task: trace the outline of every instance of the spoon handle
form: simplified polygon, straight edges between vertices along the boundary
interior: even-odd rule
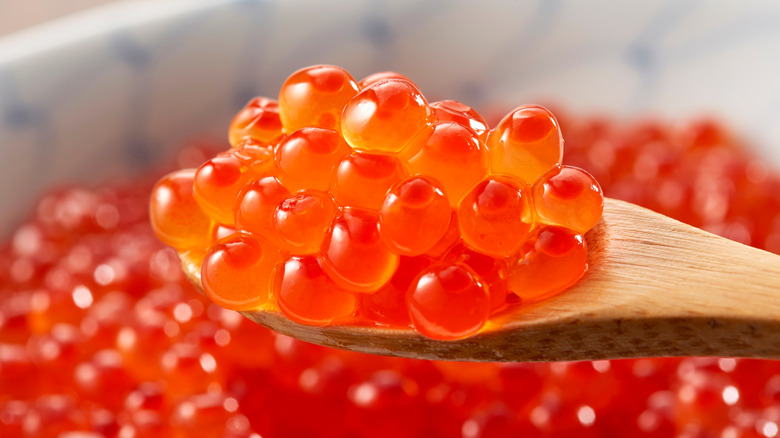
[[[513,351],[509,355],[519,360],[564,360],[658,356],[726,356],[780,358],[780,256],[719,237],[629,203],[607,199],[603,219],[587,237],[590,254],[590,270],[578,285],[550,301],[536,305],[514,318],[496,321],[507,342],[502,346]],[[510,346],[517,343],[540,346],[536,353],[521,352]]]

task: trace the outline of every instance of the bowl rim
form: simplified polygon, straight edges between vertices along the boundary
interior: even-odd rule
[[[125,0],[94,7],[25,28],[0,37],[0,67],[20,62],[24,62],[26,58],[33,58],[54,50],[59,50],[101,37],[111,32],[148,24],[235,2],[234,0]]]

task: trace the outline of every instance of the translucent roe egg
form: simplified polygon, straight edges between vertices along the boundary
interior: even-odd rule
[[[449,225],[452,213],[448,199],[438,183],[429,178],[418,176],[406,179],[395,185],[388,193],[380,212],[381,216],[381,233],[384,240],[393,251],[402,255],[411,256],[423,254],[432,248],[444,235]]]
[[[281,241],[283,250],[295,255],[314,254],[318,252],[330,227],[336,212],[336,208],[330,196],[323,192],[305,190],[294,194],[283,201],[277,206],[274,215],[275,227]]]
[[[384,244],[381,237],[379,227],[379,215],[369,210],[353,209],[346,209],[335,219],[320,253],[320,261],[323,269],[336,284],[349,291],[368,293],[376,291],[390,280],[396,271],[399,263],[399,256],[390,251]]]
[[[292,320],[306,325],[326,325],[349,317],[355,313],[358,301],[355,295],[341,288],[324,272],[315,258],[311,257],[296,257],[288,260],[280,268],[274,287],[279,306],[283,313]]]
[[[462,264],[436,264],[424,270],[412,284],[407,294],[407,305],[411,320],[416,330],[425,336],[435,339],[446,340],[462,339],[477,333],[487,321],[490,309],[490,300],[486,289],[474,271]]]
[[[331,194],[340,206],[361,208],[379,211],[383,204],[387,193],[393,185],[405,178],[408,174],[401,161],[394,156],[354,152],[342,160],[334,173],[330,189]]]
[[[237,113],[230,123],[228,134],[229,142],[233,147],[237,146],[242,139],[250,138],[268,144],[273,144],[282,134],[282,125],[279,113],[278,103],[274,100],[263,97],[255,97],[248,102],[244,108]]]
[[[551,112],[541,106],[533,105],[523,105],[508,114],[489,135],[487,144],[491,152],[492,164],[492,172],[496,174],[507,174],[518,178],[528,184],[532,184],[541,176],[560,164],[563,156],[563,141],[557,120]]]
[[[399,73],[390,71],[385,71],[372,74],[364,78],[358,82],[359,89],[363,89],[380,81],[387,79],[396,79],[405,80],[409,82],[413,83],[409,78]]]
[[[232,226],[235,222],[234,216],[239,194],[243,188],[251,179],[269,174],[273,165],[273,154],[268,148],[251,145],[243,147],[220,154],[204,163],[196,172],[194,182],[194,193],[195,199],[206,214],[219,223]]]
[[[275,152],[276,176],[287,189],[294,192],[305,189],[311,189],[323,191],[328,190],[334,167],[339,164],[342,159],[352,151],[339,133],[331,129],[311,127],[306,127],[292,133],[281,142]]]
[[[508,257],[518,252],[530,233],[534,218],[530,201],[529,190],[513,180],[503,177],[498,176],[482,181],[462,201],[458,210],[458,223],[461,237],[466,244],[478,252],[496,257]]]
[[[578,282],[587,270],[587,245],[582,235],[565,228],[553,226],[549,226],[541,229],[519,263],[509,266],[508,286],[511,291],[525,300],[533,301],[548,298],[561,292]]]
[[[490,308],[492,313],[506,306],[506,302],[508,290],[507,273],[507,268],[505,259],[496,258],[474,251],[462,244],[454,246],[446,255],[445,259],[450,262],[463,264],[469,267],[477,274],[487,288],[490,299]]]
[[[234,199],[231,194],[238,196],[238,192],[246,181],[242,176],[241,163],[235,156],[225,153],[212,158],[200,167],[195,175],[194,194],[203,211],[216,221],[223,224],[233,224],[233,205]]]
[[[277,249],[269,243],[249,233],[237,232],[218,241],[211,247],[202,264],[201,279],[205,293],[213,302],[226,309],[241,311],[257,309],[269,299],[274,267],[283,260]]]
[[[421,92],[414,84],[406,80],[391,78],[378,81],[362,90],[344,107],[342,119],[342,133],[346,141],[356,150],[390,153],[398,152],[420,131],[428,127],[433,121],[432,112]]]
[[[474,109],[460,102],[453,100],[445,100],[432,103],[430,105],[434,112],[434,115],[437,121],[448,121],[457,123],[473,131],[483,142],[486,141],[489,130],[486,120]]]
[[[264,237],[273,242],[278,242],[278,237],[275,229],[274,212],[278,204],[290,195],[289,191],[272,175],[249,183],[239,198],[235,214],[235,223],[238,230],[247,231]]]
[[[417,256],[413,257],[401,256],[398,269],[389,282],[375,293],[365,295],[361,308],[369,315],[371,321],[382,325],[399,326],[410,326],[411,322],[406,303],[406,295],[412,283],[421,272],[433,263],[433,259],[426,256]]]
[[[150,200],[150,216],[151,224],[156,236],[164,243],[180,251],[185,251],[205,248],[210,244],[212,224],[212,220],[203,213],[193,197],[194,169],[185,169],[171,173],[158,182],[152,190]]]
[[[580,233],[584,233],[591,229],[600,219],[603,209],[603,196],[600,185],[590,174],[579,168],[565,166],[556,174],[550,175],[547,179],[538,181],[534,187],[534,204],[539,220],[546,224],[567,227]]]
[[[341,114],[344,107],[358,92],[357,84],[350,74],[342,68],[326,65],[318,65],[309,67],[296,71],[283,83],[279,97],[279,114],[286,133],[290,133],[308,126],[319,127],[341,131]]]
[[[457,211],[452,211],[450,222],[442,237],[432,248],[427,251],[424,255],[437,259],[442,257],[456,245],[461,241],[460,231],[458,224],[458,216]]]
[[[488,150],[471,129],[454,122],[440,122],[435,125],[433,130],[422,132],[412,140],[401,156],[408,160],[410,169],[415,173],[429,176],[440,182],[447,193],[452,205],[456,206],[463,197],[488,174]]]
[[[252,177],[269,174],[272,172],[274,161],[273,146],[258,140],[250,138],[245,138],[237,143],[237,145],[228,152],[232,155],[235,156],[250,175]]]

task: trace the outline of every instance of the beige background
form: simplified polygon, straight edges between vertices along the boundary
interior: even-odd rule
[[[96,6],[111,2],[111,0],[0,0],[0,36],[37,24]]]

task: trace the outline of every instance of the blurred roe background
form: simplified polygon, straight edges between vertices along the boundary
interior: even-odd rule
[[[773,438],[780,426],[780,365],[775,361],[726,358],[674,358],[540,364],[471,364],[402,360],[329,350],[272,333],[210,303],[193,290],[180,273],[176,254],[153,238],[146,215],[148,193],[155,179],[173,168],[197,166],[216,150],[224,149],[227,121],[254,94],[274,97],[283,79],[295,69],[314,63],[340,63],[357,78],[381,69],[395,69],[417,80],[432,100],[455,97],[489,114],[538,98],[556,105],[566,141],[566,160],[595,174],[609,196],[626,199],[747,244],[780,253],[780,156],[780,5],[775,1],[450,1],[333,1],[279,0],[106,2],[97,0],[0,0],[0,255],[0,437],[93,438],[486,437],[536,437]]]

